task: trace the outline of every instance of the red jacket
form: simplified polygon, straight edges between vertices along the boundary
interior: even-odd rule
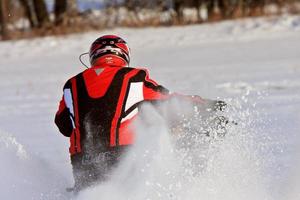
[[[67,81],[64,87],[62,99],[55,117],[55,122],[62,134],[70,138],[70,151],[71,155],[85,151],[87,146],[96,144],[98,151],[106,151],[111,148],[132,144],[134,139],[134,131],[130,125],[138,113],[140,103],[147,101],[151,101],[167,99],[170,95],[167,89],[159,85],[154,81],[150,79],[146,69],[142,69],[123,67],[112,67],[114,66],[100,67],[94,66],[73,77]]]

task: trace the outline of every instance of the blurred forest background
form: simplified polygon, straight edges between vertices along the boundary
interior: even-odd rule
[[[156,26],[166,26],[192,24],[245,17],[252,17],[266,15],[277,15],[289,13],[294,14],[300,13],[300,0],[0,0],[0,10],[1,40],[17,39],[22,38],[29,38],[38,36],[57,35],[116,27],[133,27]]]

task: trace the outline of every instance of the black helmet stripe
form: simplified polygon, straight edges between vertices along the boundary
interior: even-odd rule
[[[125,60],[128,64],[130,60],[129,61],[129,57],[125,52],[121,51],[123,52],[121,53],[117,51],[111,50],[107,49],[109,50],[105,50],[99,53],[95,53],[91,55],[93,56],[91,56],[90,60],[94,60],[105,55],[109,55],[110,54],[118,56]]]

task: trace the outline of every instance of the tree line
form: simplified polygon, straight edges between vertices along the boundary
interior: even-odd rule
[[[102,13],[98,20],[97,15],[90,10],[79,11],[77,0],[53,0],[53,9],[48,9],[45,0],[0,0],[0,14],[1,36],[2,40],[9,39],[19,36],[26,35],[44,35],[75,30],[79,31],[88,30],[92,28],[104,28],[116,25],[132,26],[155,25],[168,25],[192,23],[196,23],[249,16],[257,16],[265,14],[265,9],[267,5],[273,5],[273,10],[279,9],[285,5],[292,5],[300,2],[300,0],[150,0],[104,0],[104,7],[101,11]],[[24,19],[28,24],[26,27],[13,26]],[[187,20],[187,15],[194,16],[192,20]],[[190,12],[185,11],[190,8]],[[161,16],[167,16],[165,19]]]
[[[54,9],[53,7],[54,20],[51,20],[50,15],[51,13],[48,11],[46,3],[44,0],[13,0],[15,1],[7,0],[0,0],[0,16],[1,34],[3,39],[9,39],[10,36],[9,31],[9,23],[13,23],[14,19],[9,19],[15,17],[16,14],[18,17],[17,12],[21,11],[21,16],[19,16],[28,20],[30,29],[51,29],[52,27],[62,25],[65,19],[70,19],[77,14],[77,4],[76,0],[54,0]]]

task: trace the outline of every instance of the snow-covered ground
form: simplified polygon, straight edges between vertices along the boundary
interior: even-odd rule
[[[134,150],[141,152],[148,148],[156,152],[156,157],[137,155],[138,159],[134,162],[127,158],[109,182],[80,194],[78,199],[171,199],[238,200],[245,199],[296,200],[300,199],[300,155],[300,138],[299,134],[300,126],[300,16],[284,16],[281,17],[249,19],[194,26],[163,28],[129,29],[120,29],[54,38],[50,37],[40,39],[5,42],[0,43],[0,161],[0,199],[70,199],[75,197],[65,191],[66,187],[72,186],[73,182],[68,152],[68,139],[59,134],[53,122],[54,117],[62,91],[62,87],[66,79],[84,69],[78,61],[78,55],[87,51],[91,42],[100,35],[110,33],[119,34],[127,40],[132,49],[132,66],[144,66],[149,68],[152,77],[171,90],[187,94],[194,94],[213,99],[218,98],[225,99],[231,106],[228,115],[238,121],[239,125],[231,129],[226,140],[217,142],[204,153],[195,151],[188,156],[205,156],[204,167],[195,175],[196,168],[189,170],[185,160],[176,156],[174,152],[170,151],[172,144],[162,124],[151,128],[140,139]]]

